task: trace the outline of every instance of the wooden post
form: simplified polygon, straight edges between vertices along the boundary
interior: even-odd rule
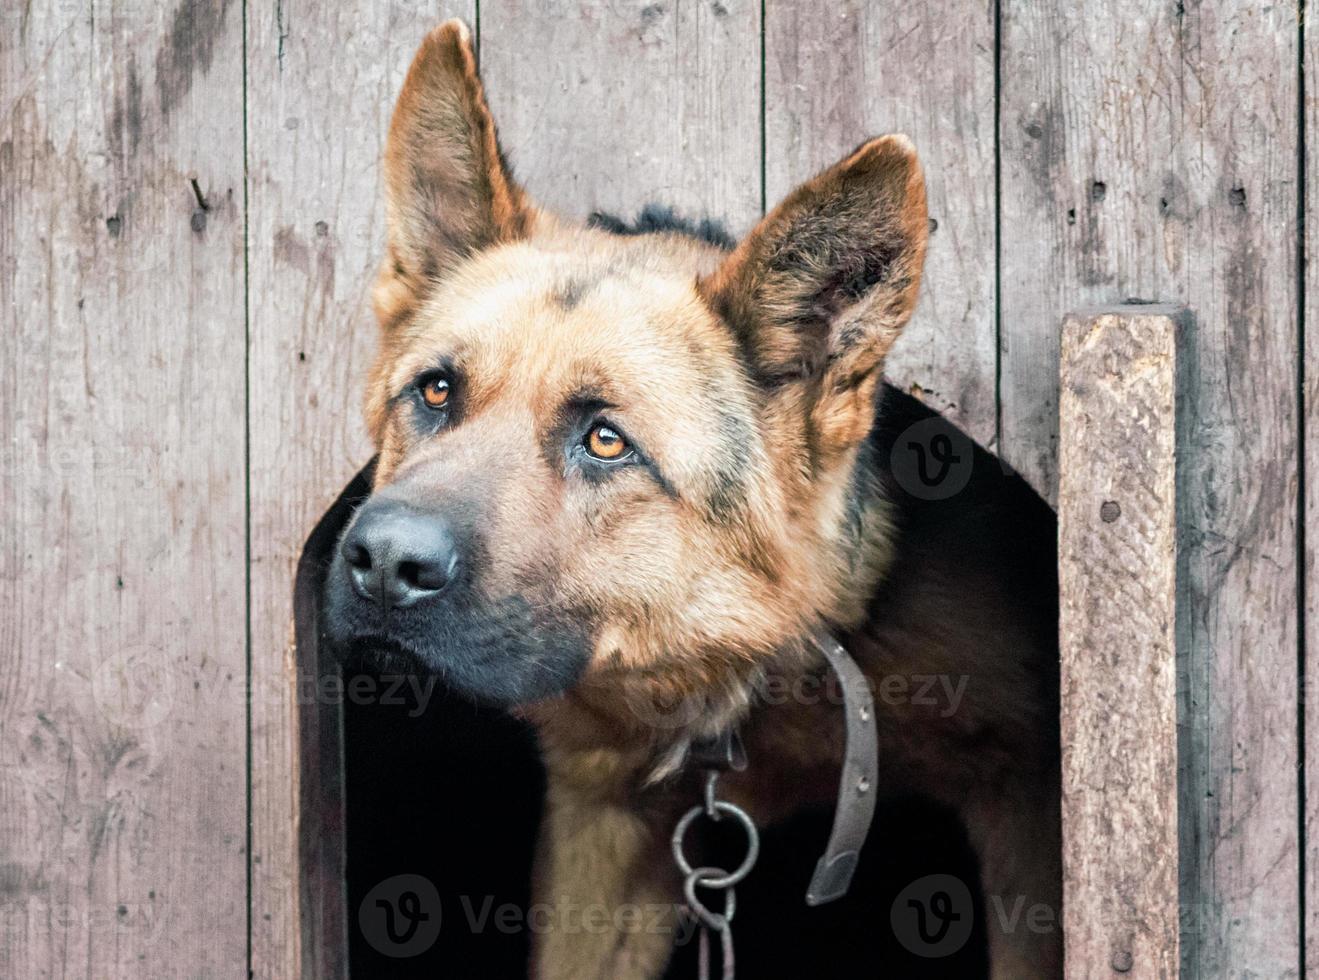
[[[1067,977],[1177,977],[1179,951],[1176,656],[1177,598],[1177,350],[1184,310],[1165,306],[1122,306],[1066,318],[1063,329],[1060,385],[1059,536],[1066,968]]]

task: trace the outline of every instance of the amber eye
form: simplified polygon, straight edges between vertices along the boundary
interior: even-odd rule
[[[440,376],[434,376],[424,381],[421,387],[422,397],[428,407],[435,409],[443,408],[449,399],[450,385],[446,379]]]
[[[601,423],[592,427],[587,436],[585,443],[588,453],[595,458],[606,461],[613,461],[623,458],[627,453],[629,448],[627,442],[622,435],[608,425]]]

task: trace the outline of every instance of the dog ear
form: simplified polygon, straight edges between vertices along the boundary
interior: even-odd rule
[[[429,281],[463,257],[495,244],[525,236],[532,210],[521,188],[517,186],[499,148],[495,127],[477,71],[470,30],[456,18],[441,25],[425,38],[410,67],[392,117],[384,160],[388,226],[388,259],[379,283],[377,302],[384,322],[399,302],[422,295]]]
[[[913,145],[905,136],[889,135],[868,141],[848,157],[795,190],[756,227],[717,271],[697,285],[709,304],[737,332],[757,381],[772,394],[793,393],[806,400],[812,434],[824,454],[857,444],[869,431],[873,417],[873,399],[882,361],[912,313],[916,301],[928,234],[924,181]]]

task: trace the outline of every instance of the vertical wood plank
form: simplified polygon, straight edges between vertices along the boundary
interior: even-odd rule
[[[768,3],[765,27],[766,107],[766,188],[769,207],[820,169],[843,157],[869,136],[904,131],[914,140],[925,170],[932,228],[919,307],[885,365],[888,378],[954,420],[983,445],[993,446],[996,434],[995,214],[994,151],[994,2],[950,0],[913,4],[847,1],[821,6],[797,3]]]
[[[331,688],[315,694],[313,666],[293,663],[292,596],[296,558],[317,519],[370,454],[360,412],[363,385],[377,337],[368,297],[384,251],[384,211],[379,169],[390,112],[415,49],[427,31],[448,17],[476,18],[472,0],[421,4],[364,0],[324,4],[263,0],[248,7],[248,90],[251,312],[250,349],[252,558],[252,974],[261,980],[346,976],[344,927],[355,912],[344,908],[338,726],[341,708]]]
[[[1162,307],[1124,307],[1065,319],[1060,370],[1059,553],[1061,688],[1066,977],[1108,978],[1119,972],[1153,979],[1177,977],[1179,942],[1176,653],[1176,366],[1179,311]]]
[[[1302,145],[1305,179],[1303,259],[1302,273],[1305,287],[1303,385],[1303,427],[1305,476],[1301,515],[1306,531],[1304,561],[1303,654],[1304,683],[1300,705],[1305,742],[1304,792],[1305,904],[1305,969],[1311,976],[1319,976],[1319,859],[1314,850],[1319,841],[1319,700],[1314,692],[1319,691],[1319,560],[1315,557],[1319,540],[1319,260],[1318,215],[1313,207],[1317,198],[1313,189],[1319,169],[1319,78],[1315,68],[1319,53],[1319,31],[1313,19],[1314,5],[1309,5],[1302,50],[1305,136]]]
[[[0,10],[0,506],[0,852],[0,975],[7,977],[234,977],[246,964],[243,183],[241,6],[221,0],[183,0],[172,4],[10,3]]]
[[[1001,437],[1004,456],[1050,498],[1055,490],[1057,323],[1064,309],[1137,297],[1186,303],[1197,322],[1183,365],[1196,409],[1182,447],[1198,464],[1179,501],[1186,531],[1181,546],[1191,602],[1183,639],[1181,790],[1184,971],[1192,976],[1297,976],[1299,962],[1296,665],[1297,302],[1295,224],[1297,4],[1110,2],[1100,12],[1089,6],[1011,3],[1002,9],[1002,302]]]
[[[598,209],[631,218],[647,202],[667,204],[688,217],[709,216],[726,220],[733,233],[744,232],[760,215],[760,0],[579,0],[567,5],[538,0],[492,0],[481,5],[481,70],[503,145],[518,176],[538,203],[576,218]]]

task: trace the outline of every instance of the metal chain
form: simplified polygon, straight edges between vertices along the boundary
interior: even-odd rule
[[[732,803],[717,798],[718,770],[706,770],[703,801],[686,812],[676,826],[671,843],[676,864],[684,876],[684,894],[689,912],[699,924],[698,973],[699,980],[711,980],[711,932],[719,935],[722,980],[734,980],[735,963],[731,925],[736,909],[735,886],[749,874],[757,859],[760,845],[755,824],[744,810]],[[747,838],[747,852],[741,864],[731,872],[716,866],[694,867],[687,859],[684,848],[686,834],[696,819],[702,816],[718,821],[729,815],[741,826]],[[717,914],[697,896],[698,887],[725,892],[723,912]]]
[[[735,909],[735,891],[731,886],[723,889],[726,893],[724,913],[720,914],[713,913],[695,894],[696,887],[709,887],[704,874],[722,874],[722,870],[717,868],[697,868],[687,877],[684,887],[689,909],[699,922],[698,980],[711,980],[710,949],[710,935],[712,931],[720,936],[722,975],[723,980],[734,980],[735,966],[731,924]]]

